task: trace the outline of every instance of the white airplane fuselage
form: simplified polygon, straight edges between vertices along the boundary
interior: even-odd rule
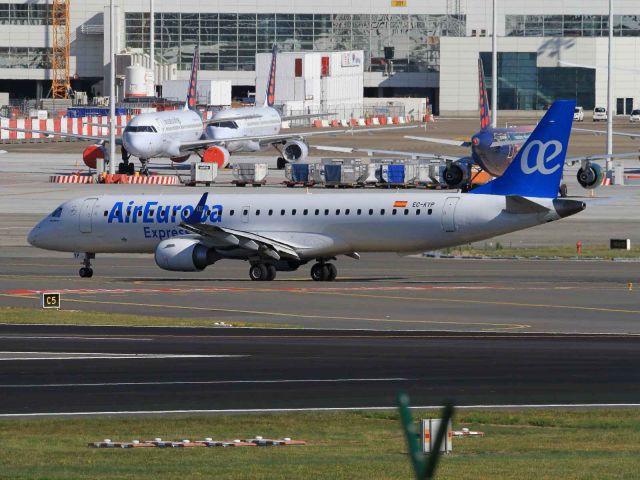
[[[204,126],[200,114],[193,110],[174,110],[140,114],[133,118],[127,125],[124,131],[122,139],[123,145],[127,152],[141,159],[147,159],[159,157],[182,157],[190,152],[181,151],[180,143],[196,141],[202,138],[204,131]]]
[[[206,137],[210,139],[225,141],[225,147],[231,153],[260,151],[262,147],[259,142],[252,140],[245,140],[237,137],[251,137],[276,135],[280,133],[282,122],[279,112],[271,107],[256,106],[221,110],[212,119],[221,122],[210,125],[206,128]],[[245,118],[248,116],[255,116],[255,118]]]
[[[206,206],[210,214],[205,222],[217,226],[255,233],[291,245],[302,259],[333,256],[353,252],[415,252],[467,243],[522,229],[561,218],[552,199],[534,199],[549,210],[542,213],[514,214],[505,212],[506,196],[451,193],[393,193],[364,194],[308,194],[294,195],[272,194],[240,195],[236,194],[212,195]],[[196,195],[105,195],[74,199],[62,204],[59,215],[45,217],[29,234],[28,242],[43,249],[76,252],[109,253],[153,253],[161,241],[175,237],[200,238],[180,228],[180,223],[188,218],[200,198]]]

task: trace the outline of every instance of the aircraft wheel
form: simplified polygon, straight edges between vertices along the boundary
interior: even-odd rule
[[[275,266],[273,265],[266,265],[268,273],[266,280],[269,281],[273,281],[276,277],[277,271]]]
[[[263,281],[268,279],[269,273],[267,266],[261,263],[251,266],[249,273],[251,280],[256,281]]]
[[[280,170],[284,169],[287,163],[288,163],[283,157],[279,157],[277,160],[277,169]]]
[[[324,265],[328,270],[328,276],[325,281],[333,281],[336,279],[337,275],[337,269],[334,264],[329,263]]]
[[[93,276],[93,272],[92,268],[88,267],[81,267],[79,271],[79,276],[82,278],[90,278]]]
[[[328,268],[327,264],[315,263],[311,269],[311,278],[315,281],[325,281],[329,278],[330,274],[329,268]]]
[[[127,172],[127,168],[124,162],[120,162],[118,166],[118,174],[126,174]]]
[[[127,174],[131,176],[133,176],[135,173],[135,166],[133,163],[129,163],[127,167]]]
[[[563,183],[563,184],[560,185],[559,190],[559,196],[562,198],[566,198],[568,195],[568,189],[567,185]]]

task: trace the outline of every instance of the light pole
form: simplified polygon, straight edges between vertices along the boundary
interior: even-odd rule
[[[110,104],[109,123],[109,173],[113,175],[115,172],[116,154],[115,109],[116,96],[115,95],[115,46],[115,27],[114,0],[110,0],[110,28],[109,39],[110,43],[109,50],[110,66],[109,70],[110,92],[109,106]]]
[[[613,0],[609,0],[609,23],[608,46],[608,64],[607,87],[607,155],[612,155],[613,145],[613,112],[612,108],[613,96]],[[611,180],[612,174],[612,158],[608,156],[606,162],[606,177]]]
[[[497,62],[497,34],[496,30],[497,26],[497,11],[496,6],[497,0],[493,0],[492,40],[492,88],[491,121],[492,127],[497,128],[497,99],[498,95]]]

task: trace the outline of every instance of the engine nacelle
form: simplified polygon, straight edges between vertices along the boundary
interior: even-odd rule
[[[308,146],[305,142],[298,140],[290,140],[286,142],[282,151],[283,157],[288,161],[296,161],[305,159],[308,155],[309,151]]]
[[[470,169],[468,163],[458,162],[454,162],[447,165],[443,171],[442,178],[445,183],[449,188],[458,189],[468,186],[470,179]]]
[[[583,188],[588,189],[592,189],[598,187],[603,183],[604,173],[600,165],[596,164],[588,163],[587,165],[580,168],[577,173],[577,181]]]
[[[218,146],[213,146],[206,149],[202,157],[202,162],[209,163],[216,163],[218,166],[218,168],[222,168],[229,163],[230,157],[230,153],[226,148]]]
[[[83,161],[88,168],[96,169],[98,159],[104,159],[105,157],[104,147],[100,145],[92,145],[83,150]]]
[[[214,250],[203,245],[198,241],[193,239],[176,237],[161,241],[156,248],[154,256],[157,265],[162,269],[171,271],[194,272],[201,271],[209,265],[213,264],[220,258]]]
[[[171,161],[174,162],[178,163],[182,163],[186,161],[191,157],[191,153],[187,153],[187,154],[180,156],[175,157],[171,157]]]

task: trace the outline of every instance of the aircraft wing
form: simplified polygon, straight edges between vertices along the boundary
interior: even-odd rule
[[[10,131],[22,132],[27,133],[36,133],[45,135],[63,137],[76,138],[84,140],[90,140],[98,142],[102,142],[109,143],[109,136],[97,136],[78,134],[52,131],[35,129],[28,129],[8,127],[0,127],[0,129]],[[116,144],[121,145],[122,141],[120,137],[116,137]],[[102,127],[107,127],[103,125]]]
[[[460,147],[469,148],[471,145],[471,143],[466,141],[461,141],[446,139],[437,138],[431,137],[405,136],[405,138],[410,139],[426,142],[435,143],[452,146],[456,146]]]
[[[206,139],[180,143],[180,150],[195,150],[212,146],[220,146],[236,141],[255,141],[262,145],[279,144],[285,143],[288,140],[302,140],[308,137],[325,136],[332,136],[363,133],[373,133],[382,131],[417,128],[417,126],[396,126],[392,127],[382,127],[316,131],[307,132],[289,133],[267,136],[241,136],[233,138],[219,139]]]
[[[640,152],[636,151],[637,152],[629,152],[606,154],[599,154],[586,156],[574,157],[569,158],[565,159],[565,164],[571,166],[572,166],[583,161],[592,161],[612,159],[616,159],[635,158],[640,157]]]
[[[608,133],[605,131],[592,129],[574,128],[572,130],[580,132],[591,133],[599,135],[605,135]],[[640,137],[640,133],[623,132],[619,132],[613,131],[613,135],[622,136],[626,136],[630,138],[638,138]]]
[[[238,116],[234,117],[215,119],[215,118],[202,121],[206,125],[213,125],[221,123],[237,121],[238,120],[246,120],[258,118],[262,118],[262,115],[256,114],[250,114],[246,115]]]
[[[243,248],[274,259],[278,260],[282,257],[297,259],[300,258],[293,247],[282,242],[263,236],[249,232],[201,223],[192,224],[183,222],[180,226],[187,230],[200,235],[209,239],[218,246],[225,247],[230,247]]]
[[[415,159],[427,159],[437,161],[448,160],[455,161],[460,159],[456,156],[451,156],[421,152],[415,152],[391,150],[372,149],[345,147],[332,146],[310,145],[310,147],[318,150],[345,153],[366,153],[368,156],[381,155],[400,156]]]

